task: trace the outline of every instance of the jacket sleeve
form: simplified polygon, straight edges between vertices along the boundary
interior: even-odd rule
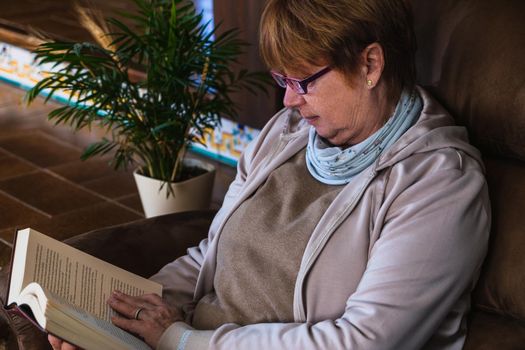
[[[368,265],[357,289],[348,299],[342,316],[335,320],[326,320],[315,323],[271,323],[242,326],[231,324],[225,324],[213,332],[192,330],[192,336],[208,336],[210,348],[217,349],[370,349],[419,349],[424,346],[463,294],[470,292],[477,278],[481,264],[486,252],[490,222],[490,211],[486,184],[483,176],[479,170],[466,171],[455,169],[445,169],[417,180],[388,203],[384,203],[385,211],[384,219],[373,229],[380,232],[380,236],[370,249]],[[190,338],[188,350],[193,347]]]

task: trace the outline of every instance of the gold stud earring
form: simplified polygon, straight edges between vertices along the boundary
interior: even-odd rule
[[[372,82],[373,84],[372,80],[368,79],[367,80],[366,82],[368,87],[372,87]]]

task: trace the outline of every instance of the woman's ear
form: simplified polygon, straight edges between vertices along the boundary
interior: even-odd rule
[[[364,71],[366,80],[364,82],[368,88],[372,88],[377,85],[381,77],[384,67],[384,54],[382,46],[379,43],[375,42],[365,48],[362,53],[363,71]]]

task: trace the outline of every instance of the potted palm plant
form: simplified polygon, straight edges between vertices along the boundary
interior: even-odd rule
[[[96,34],[97,43],[83,43],[47,41],[35,50],[37,60],[60,68],[50,72],[26,94],[29,103],[42,93],[47,94],[47,100],[58,91],[70,91],[71,102],[50,112],[49,119],[58,124],[68,124],[78,129],[99,125],[108,131],[103,138],[87,147],[82,155],[83,159],[108,153],[113,154],[112,163],[115,168],[136,165],[136,180],[145,177],[155,179],[161,183],[144,192],[138,187],[147,217],[167,213],[168,209],[150,210],[145,195],[158,195],[166,200],[180,199],[187,202],[177,190],[177,185],[202,172],[209,174],[210,167],[203,168],[184,160],[190,143],[204,139],[205,134],[220,124],[220,116],[236,116],[236,108],[229,95],[239,89],[264,90],[267,80],[266,74],[261,72],[235,71],[231,69],[245,44],[238,39],[238,31],[234,28],[217,36],[216,27],[202,21],[202,13],[198,13],[191,2],[183,0],[131,0],[136,8],[126,22],[112,18],[102,21],[82,13],[83,22]],[[189,210],[197,207],[184,205],[175,210]],[[195,190],[184,191],[192,198],[196,197]],[[199,183],[197,187],[204,188],[209,186]],[[143,75],[131,74],[138,71]]]

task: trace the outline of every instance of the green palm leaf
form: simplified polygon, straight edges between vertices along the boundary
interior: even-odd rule
[[[99,126],[108,130],[108,136],[86,148],[81,159],[108,153],[113,154],[113,165],[118,168],[134,164],[142,168],[146,175],[166,181],[173,181],[172,174],[178,174],[176,167],[189,142],[197,142],[206,135],[209,129],[220,125],[220,117],[232,117],[236,115],[236,108],[229,94],[244,89],[251,92],[264,91],[269,81],[267,74],[242,70],[237,73],[231,68],[247,44],[238,39],[239,32],[236,28],[218,34],[219,25],[214,27],[202,21],[202,13],[197,13],[191,1],[181,0],[130,0],[136,10],[132,13],[120,13],[122,20],[111,18],[106,20],[112,31],[106,34],[110,40],[110,47],[102,47],[95,43],[49,42],[40,45],[35,51],[38,62],[52,65],[55,70],[28,91],[26,98],[29,104],[40,94],[46,94],[46,101],[60,91],[65,90],[71,92],[70,105],[59,107],[49,113],[49,119],[58,124],[67,124],[76,129]],[[147,73],[144,79],[132,82],[129,77],[130,66]]]

